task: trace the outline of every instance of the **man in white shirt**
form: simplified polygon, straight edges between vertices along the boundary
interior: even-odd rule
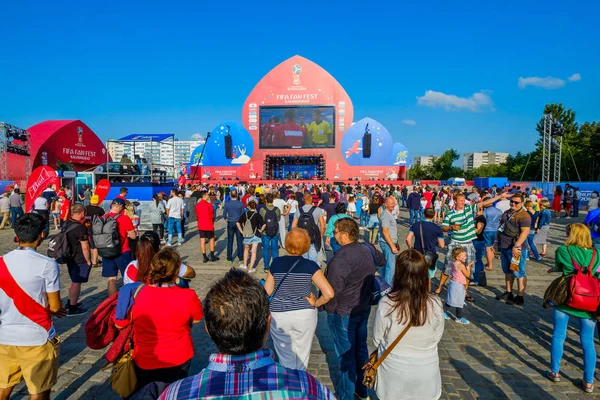
[[[2,196],[0,196],[0,216],[1,217],[0,229],[3,229],[10,219],[10,203],[9,196],[10,194],[11,193],[7,192],[2,194]]]
[[[44,218],[37,214],[31,213],[18,218],[14,227],[16,235],[19,240],[19,247],[0,258],[0,351],[0,399],[8,399],[14,386],[24,379],[32,398],[45,400],[50,398],[50,390],[56,382],[60,339],[57,335],[52,322],[51,316],[63,317],[67,312],[61,307],[60,294],[60,273],[58,265],[55,261],[36,252],[37,248],[43,240],[45,223]]]
[[[178,245],[183,244],[182,225],[182,220],[184,213],[184,204],[183,199],[179,197],[176,189],[172,189],[170,193],[170,198],[167,203],[166,209],[168,229],[168,234],[167,245],[170,246],[172,242],[173,231],[174,227],[178,235]]]

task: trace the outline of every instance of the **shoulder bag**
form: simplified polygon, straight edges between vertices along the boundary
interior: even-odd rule
[[[300,259],[296,261],[284,276],[281,281],[277,286],[269,297],[269,302],[273,302],[271,301],[273,300],[275,295],[283,283],[290,273],[294,270],[297,265],[302,259],[301,257]]]
[[[419,223],[420,227],[420,234],[421,248],[426,262],[430,270],[435,270],[437,264],[438,256],[439,258],[438,253],[427,250],[425,250],[423,237],[422,222]]]
[[[390,346],[386,349],[382,355],[378,359],[378,349],[374,350],[370,355],[369,358],[365,364],[362,369],[364,370],[363,385],[369,388],[373,388],[375,384],[377,372],[377,369],[394,348],[405,335],[411,326],[410,322],[398,336]]]

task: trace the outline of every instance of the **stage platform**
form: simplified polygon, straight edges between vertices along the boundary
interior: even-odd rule
[[[362,185],[412,185],[412,181],[386,180],[342,180],[334,179],[328,180],[310,179],[296,180],[292,179],[288,180],[259,180],[255,179],[243,180],[217,180],[219,179],[209,180],[206,179],[198,180],[193,181],[189,180],[185,182],[187,183],[213,185],[232,185],[240,183],[240,182],[251,185],[280,185],[284,184],[289,185],[305,185],[309,184],[313,185],[330,184],[332,185],[342,183],[348,185],[354,185],[358,183]]]

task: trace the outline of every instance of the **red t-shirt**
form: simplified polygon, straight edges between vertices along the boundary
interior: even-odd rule
[[[427,200],[427,204],[425,208],[431,208],[431,201],[434,193],[425,191],[423,194],[423,197]]]
[[[117,219],[117,226],[119,234],[119,237],[121,245],[121,251],[124,252],[131,251],[129,243],[128,232],[133,231],[134,227],[132,222],[130,218],[126,215],[119,215]],[[107,213],[104,217],[110,216],[114,217],[118,214],[112,213]]]
[[[243,205],[245,206],[243,207],[247,207],[247,203],[248,199],[252,196],[249,194],[245,194],[242,198],[241,200]]]
[[[65,220],[69,218],[70,216],[71,202],[67,199],[65,198],[62,202],[60,210],[60,218],[61,220]]]
[[[195,209],[196,209],[197,223],[198,230],[205,231],[214,231],[214,209],[211,203],[204,200],[202,200],[196,204]]]
[[[180,288],[176,286],[164,287],[146,286],[138,293],[131,311],[134,335],[134,347],[133,358],[137,366],[143,369],[153,369],[174,367],[183,364],[192,358],[194,354],[191,332],[192,322],[199,321],[204,317],[201,302],[194,290]]]
[[[273,132],[274,138],[274,145],[281,146],[302,146],[306,135],[306,129],[303,127],[292,121],[289,121],[274,128]]]

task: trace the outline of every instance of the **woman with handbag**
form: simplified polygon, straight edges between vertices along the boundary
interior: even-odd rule
[[[438,344],[442,336],[444,328],[443,306],[439,298],[429,294],[428,275],[428,266],[422,254],[412,248],[403,252],[398,256],[391,293],[379,302],[374,324],[373,340],[377,350],[377,357],[384,358],[376,370],[375,391],[380,400],[389,400],[413,399],[430,400],[439,399],[442,392],[438,353]]]
[[[567,334],[567,328],[570,317],[577,317],[580,322],[580,338],[583,354],[584,375],[581,389],[588,393],[593,392],[594,373],[596,364],[596,351],[594,345],[594,335],[596,324],[591,312],[569,306],[570,301],[568,299],[565,304],[553,305],[553,332],[551,350],[551,369],[544,375],[553,382],[560,382],[560,364],[563,353],[564,344]],[[555,254],[555,266],[549,269],[547,273],[560,272],[565,276],[573,274],[579,269],[588,268],[596,279],[598,279],[598,267],[600,263],[600,258],[593,247],[589,229],[585,224],[577,223],[571,225],[565,245],[558,247]]]
[[[194,351],[191,334],[191,327],[203,318],[202,305],[195,291],[178,287],[175,283],[181,263],[178,253],[171,248],[165,248],[157,253],[152,260],[146,285],[139,291],[130,310],[128,319],[115,321],[117,327],[123,328],[132,323],[133,331],[133,352],[132,356],[137,382],[135,391],[141,390],[145,385],[156,381],[170,383],[187,377]]]
[[[334,297],[334,291],[316,262],[301,257],[310,247],[310,238],[305,229],[293,228],[286,236],[285,247],[289,255],[275,258],[268,272],[264,287],[270,298],[271,325],[270,334],[281,365],[287,368],[305,370],[308,365],[312,343],[317,325],[317,308],[325,304]],[[317,299],[311,291],[313,282],[322,295]]]

